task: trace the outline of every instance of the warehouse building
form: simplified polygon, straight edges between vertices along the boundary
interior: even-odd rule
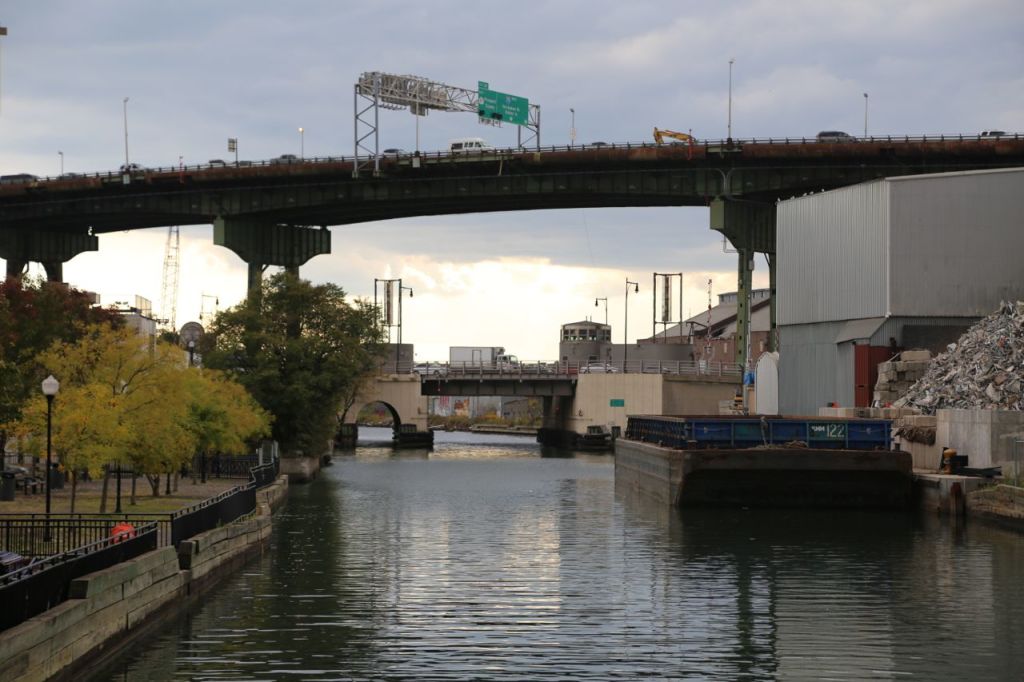
[[[777,216],[777,314],[781,355],[779,363],[779,410],[788,414],[815,414],[818,407],[833,403],[843,406],[870,405],[878,364],[903,347],[941,351],[975,321],[995,310],[1001,301],[1024,298],[1024,168],[890,178],[779,202]]]

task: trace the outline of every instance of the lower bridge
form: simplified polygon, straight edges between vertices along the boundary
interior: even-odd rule
[[[695,367],[693,372],[604,372],[600,373],[516,372],[494,373],[455,371],[425,375],[411,374],[382,374],[367,383],[341,415],[343,444],[354,443],[357,432],[355,417],[363,407],[372,403],[382,403],[392,415],[395,442],[401,445],[420,446],[431,442],[428,429],[428,396],[490,396],[533,397],[542,398],[544,419],[539,441],[572,448],[579,437],[595,427],[609,434],[624,433],[628,415],[655,414],[717,414],[721,401],[730,401],[740,388],[741,378],[738,373],[718,370],[713,373]]]

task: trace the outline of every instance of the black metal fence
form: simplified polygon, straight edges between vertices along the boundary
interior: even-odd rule
[[[34,562],[24,567],[0,576],[0,631],[14,626],[67,600],[71,582],[77,578],[109,567],[141,555],[157,548],[157,524],[150,524],[136,530],[134,537],[111,537]]]
[[[248,479],[250,475],[250,470],[259,465],[258,455],[232,456],[196,454],[193,458],[190,471],[200,475],[205,471],[206,477],[221,478],[231,478]]]
[[[174,513],[171,518],[171,543],[175,545],[198,534],[231,522],[254,511],[256,507],[256,486],[253,481],[246,485],[233,488],[218,495]]]
[[[0,515],[0,549],[4,559],[0,571],[0,632],[67,600],[71,580],[111,566],[162,546],[175,545],[198,534],[234,521],[255,511],[257,490],[272,483],[279,473],[279,462],[275,457],[271,463],[247,468],[248,482],[172,514],[36,514]]]
[[[119,526],[128,525],[120,531],[130,533],[147,524],[155,524],[159,546],[167,546],[171,540],[171,514],[51,514],[48,519],[46,514],[33,513],[14,515],[0,515],[0,548],[26,557],[43,557],[69,552],[111,537]]]

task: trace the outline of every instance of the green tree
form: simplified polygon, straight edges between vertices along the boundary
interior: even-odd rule
[[[266,280],[258,296],[251,296],[243,303],[218,315],[203,342],[203,361],[205,366],[224,370],[245,387],[274,418],[272,433],[286,455],[307,454],[317,456],[328,446],[336,429],[336,414],[348,391],[366,375],[376,371],[384,348],[373,305],[359,299],[350,305],[342,288],[332,284],[317,285],[282,272]]]
[[[48,373],[37,361],[38,356],[57,341],[72,342],[81,337],[91,325],[99,324],[115,327],[123,325],[122,317],[115,311],[95,306],[90,295],[62,284],[28,278],[24,279],[10,278],[0,282],[0,453],[4,450],[10,425],[18,421],[26,403],[40,392],[40,383]]]

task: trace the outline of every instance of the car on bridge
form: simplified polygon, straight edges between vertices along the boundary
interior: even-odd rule
[[[579,368],[579,373],[618,373],[620,369],[609,363],[589,363],[591,364],[584,365]]]
[[[414,366],[412,372],[421,376],[431,376],[435,377],[442,376],[447,376],[448,372],[448,367],[440,363],[421,363]]]
[[[283,154],[270,160],[270,164],[274,165],[281,164],[289,164],[298,163],[299,159],[296,155],[292,154]]]
[[[403,149],[399,148],[388,148],[381,151],[381,155],[399,156],[408,154],[408,152]]]
[[[838,142],[856,142],[857,138],[842,131],[822,131],[817,134],[816,139],[817,142],[829,142],[833,143]]]
[[[982,131],[979,136],[982,137],[1001,137],[1007,135],[1006,131],[998,130],[990,130],[986,131]]]
[[[28,182],[38,180],[38,176],[27,173],[19,173],[17,174],[12,174],[0,176],[0,184],[10,184]]]

